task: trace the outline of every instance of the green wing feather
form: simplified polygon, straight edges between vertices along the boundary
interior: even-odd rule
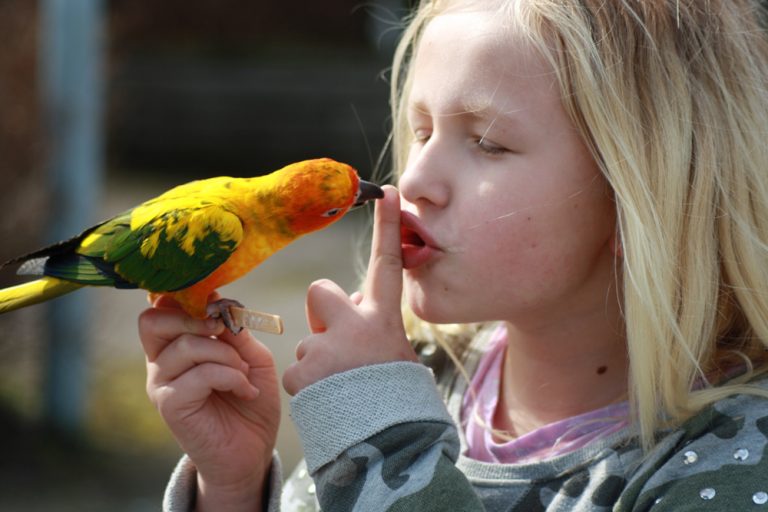
[[[173,291],[188,287],[209,275],[228,259],[242,240],[243,232],[242,222],[235,214],[218,205],[203,202],[164,210],[154,202],[150,211],[145,204],[116,217],[85,233],[75,251],[49,257],[45,265],[45,274],[85,284],[114,286],[122,288],[137,287],[156,292]]]
[[[108,236],[94,237],[96,243],[82,247],[79,252],[92,257],[94,248],[104,261],[113,265],[114,271],[124,279],[150,291],[173,291],[187,287],[205,278],[225,262],[238,246],[243,236],[242,223],[236,215],[219,206],[211,204],[203,204],[190,207],[171,209],[155,216],[144,222],[137,222],[132,214],[132,224]],[[99,228],[93,235],[101,235]],[[102,238],[108,239],[100,243]]]

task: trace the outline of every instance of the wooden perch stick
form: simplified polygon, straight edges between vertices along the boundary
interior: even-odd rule
[[[236,326],[247,328],[252,330],[270,333],[279,335],[283,333],[283,323],[280,316],[263,312],[232,306],[230,310]]]

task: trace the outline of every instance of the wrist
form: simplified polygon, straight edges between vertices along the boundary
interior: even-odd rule
[[[210,511],[223,512],[253,512],[262,511],[266,496],[267,481],[270,471],[270,465],[265,470],[256,472],[239,481],[223,483],[211,478],[207,478],[198,472],[197,479],[197,487],[196,512],[206,512]]]

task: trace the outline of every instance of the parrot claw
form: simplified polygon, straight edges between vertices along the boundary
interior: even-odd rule
[[[243,327],[235,325],[235,322],[230,310],[232,306],[244,308],[244,305],[238,301],[230,299],[221,299],[214,302],[209,303],[206,311],[211,318],[220,318],[228,329],[235,335],[239,334],[243,329]]]

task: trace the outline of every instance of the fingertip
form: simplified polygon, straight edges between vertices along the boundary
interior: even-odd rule
[[[246,401],[250,401],[254,400],[259,397],[261,393],[259,388],[251,384],[250,384],[240,389],[236,389],[235,393],[239,399]]]
[[[390,184],[386,184],[381,187],[384,192],[385,199],[386,198],[392,196],[393,194],[398,196],[399,198],[399,193],[397,188],[394,185]]]
[[[305,312],[309,328],[312,333],[318,333],[325,332],[327,328],[340,313],[346,309],[350,304],[348,295],[339,285],[332,281],[327,279],[322,279],[313,282],[310,286],[307,292],[305,306]]]
[[[399,208],[400,198],[398,189],[391,185],[386,185],[383,187],[384,193],[384,197],[376,202],[377,208],[380,212],[397,211],[399,214]]]
[[[328,281],[328,279],[326,278],[322,278],[312,281],[309,285],[307,290],[311,290],[318,287],[324,287]]]
[[[224,323],[218,318],[209,317],[204,320],[204,328],[209,331],[210,331],[211,335],[216,335],[220,334],[224,327]]]
[[[148,300],[154,309],[155,308],[178,309],[182,309],[181,304],[170,296],[166,295],[149,293],[148,296]]]
[[[327,278],[321,278],[312,282],[309,286],[310,289],[317,288],[322,288],[328,290],[334,289],[338,287],[335,282]]]
[[[319,279],[311,283],[308,288],[307,295],[307,305],[310,306],[314,301],[316,299],[324,300],[333,296],[340,297],[347,297],[347,295],[337,283],[329,279],[323,278],[324,279]]]

